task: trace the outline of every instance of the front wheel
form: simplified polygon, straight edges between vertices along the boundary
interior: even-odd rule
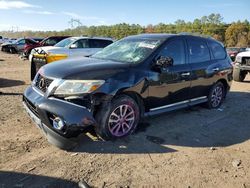
[[[218,83],[214,84],[210,90],[208,97],[207,106],[207,107],[211,109],[218,108],[220,107],[222,103],[225,96],[225,90],[224,85],[220,82],[216,82]]]
[[[98,124],[96,126],[96,132],[99,136],[105,140],[107,140],[119,138],[124,137],[132,133],[136,128],[138,124],[140,117],[140,111],[137,103],[131,97],[124,95],[122,95],[112,100],[110,104],[104,105],[101,108],[97,113],[96,115],[96,119]]]

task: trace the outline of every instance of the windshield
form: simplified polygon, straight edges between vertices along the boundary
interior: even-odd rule
[[[129,63],[137,63],[143,60],[149,56],[154,50],[156,48],[160,45],[162,41],[158,39],[125,39],[118,41],[108,46],[91,57],[95,58],[111,60]]]
[[[76,38],[67,38],[59,42],[54,46],[58,47],[67,47],[68,46],[73,42],[77,40]]]
[[[229,52],[235,51],[239,51],[239,48],[227,48],[226,51]]]

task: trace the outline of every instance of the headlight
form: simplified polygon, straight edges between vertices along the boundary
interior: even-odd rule
[[[100,87],[105,81],[103,80],[63,80],[59,86],[57,88],[54,93],[56,95],[75,95],[79,94],[90,93],[94,91]]]
[[[66,58],[69,56],[66,54],[53,54],[49,52],[46,57],[47,61],[47,63],[49,63],[55,61],[61,60]]]

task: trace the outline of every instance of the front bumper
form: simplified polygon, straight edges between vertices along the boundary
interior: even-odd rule
[[[90,126],[96,124],[96,123],[91,112],[88,111],[85,107],[81,106],[58,99],[52,97],[46,98],[43,94],[36,90],[33,86],[29,86],[25,91],[23,97],[23,103],[26,110],[29,115],[36,125],[40,128],[47,138],[49,142],[58,147],[62,149],[68,149],[72,148],[77,145],[80,138],[85,129]],[[53,127],[53,118],[60,117],[64,121],[65,125],[61,131]]]
[[[250,65],[248,65],[236,63],[234,66],[234,69],[238,69],[243,70],[250,71]]]

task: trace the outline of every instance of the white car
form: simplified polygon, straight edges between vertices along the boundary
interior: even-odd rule
[[[54,46],[40,47],[33,49],[30,54],[29,59],[31,63],[31,80],[33,80],[34,76],[41,66],[45,65],[45,64],[60,60],[62,59],[74,57],[87,57],[92,55],[99,51],[113,42],[114,41],[110,38],[94,37],[71,37],[63,40],[58,43]]]
[[[250,51],[244,51],[246,52],[242,52],[237,54],[234,66],[233,77],[234,81],[241,82],[243,82],[247,74],[250,73]]]

